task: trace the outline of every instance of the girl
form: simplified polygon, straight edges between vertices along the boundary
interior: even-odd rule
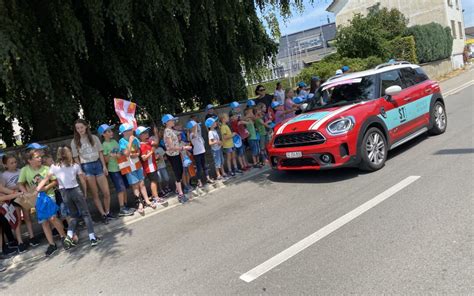
[[[298,105],[294,104],[293,99],[295,95],[293,89],[289,88],[287,88],[285,92],[285,100],[284,105],[285,115],[284,119],[287,119],[292,118],[295,116],[295,112],[298,108]]]
[[[36,188],[38,192],[42,190],[52,177],[57,178],[61,194],[70,212],[71,220],[69,224],[66,237],[64,240],[64,247],[66,250],[76,245],[78,241],[73,239],[75,233],[78,220],[80,216],[84,219],[88,231],[90,243],[92,247],[96,246],[100,242],[99,238],[95,236],[92,219],[87,205],[86,198],[79,187],[76,177],[79,177],[84,192],[87,192],[87,183],[83,173],[79,165],[73,161],[71,150],[67,146],[58,148],[57,155],[57,164],[52,165],[49,172]]]
[[[213,158],[214,160],[217,177],[218,180],[221,180],[223,178],[228,178],[224,171],[223,166],[223,161],[224,163],[222,148],[222,143],[216,130],[217,126],[217,120],[214,118],[208,118],[205,123],[206,126],[209,130],[208,136],[209,140],[209,145],[211,146]]]
[[[8,194],[12,194],[20,189],[17,183],[21,171],[17,167],[17,161],[14,155],[4,155],[2,158],[2,162],[6,170],[1,174],[1,183],[5,184],[5,189],[2,191],[8,190]],[[29,209],[23,209],[19,204],[12,200],[11,203],[15,208],[19,220],[22,215],[22,210],[24,218],[30,238],[30,242],[35,242],[31,218],[29,214]],[[21,232],[21,222],[15,229],[15,233],[18,244],[18,249],[19,253],[25,252],[27,248],[22,239]]]
[[[193,148],[188,145],[184,146],[180,146],[178,138],[174,130],[172,129],[175,125],[176,120],[178,119],[169,114],[167,114],[162,117],[162,122],[166,127],[164,133],[164,140],[166,148],[166,153],[167,157],[170,162],[175,176],[176,188],[178,192],[178,200],[182,203],[186,202],[187,199],[183,192],[182,188],[181,183],[183,172],[183,165],[181,160],[180,151],[186,150],[190,150]]]
[[[0,217],[0,245],[2,249],[3,253],[3,255],[8,257],[14,254],[18,251],[14,248],[10,248],[3,240],[4,236],[5,236],[10,240],[11,240],[13,236],[11,232],[11,228],[7,220],[1,214]],[[14,199],[23,196],[23,192],[15,192],[11,191],[10,193],[2,195],[0,195],[0,203],[12,201]],[[16,228],[20,228],[19,226]],[[0,265],[1,269],[2,265]]]
[[[28,165],[27,165],[21,169],[18,181],[20,190],[25,193],[28,192],[28,188],[34,190],[38,185],[47,175],[49,171],[49,167],[42,165],[42,158],[40,153],[34,150],[27,152],[27,159]],[[49,244],[45,254],[46,256],[50,256],[57,251],[57,247],[54,241],[51,228],[51,225],[54,226],[61,237],[62,241],[65,237],[65,234],[62,223],[53,215],[47,219],[38,221],[41,226]],[[41,189],[45,192],[51,200],[55,201],[54,189],[58,183],[53,176]],[[33,191],[33,195],[38,195],[38,191]]]
[[[204,175],[208,183],[213,184],[214,182],[209,176],[206,171],[205,155],[206,149],[205,151],[204,140],[201,134],[198,129],[198,125],[195,121],[191,120],[188,124],[188,128],[190,129],[190,136],[191,142],[193,146],[193,154],[197,169],[198,187],[201,188],[203,187],[203,183]],[[212,118],[214,117],[209,117]]]
[[[157,158],[158,176],[159,176],[160,184],[159,188],[161,188],[160,194],[159,192],[160,197],[165,197],[172,191],[169,185],[170,180],[165,160],[166,158],[164,147],[164,142],[162,144],[164,131],[161,127],[157,132],[159,137],[156,139],[160,144],[155,150]]]
[[[108,172],[103,153],[103,149],[99,139],[97,136],[91,134],[90,128],[88,124],[85,120],[79,119],[75,122],[74,129],[74,138],[71,143],[72,154],[76,163],[80,164],[87,180],[87,184],[91,191],[95,206],[102,216],[102,220],[104,224],[108,224],[110,218],[116,218],[110,214],[110,196],[109,185],[106,177]],[[104,197],[104,206],[99,198],[98,187],[100,189]]]
[[[235,176],[235,172],[236,173],[242,174],[242,171],[238,169],[236,155],[233,141],[233,137],[236,133],[233,133],[228,125],[229,121],[228,114],[223,113],[219,116],[221,123],[220,130],[223,140],[223,151],[226,156],[226,160],[228,171],[231,176]]]

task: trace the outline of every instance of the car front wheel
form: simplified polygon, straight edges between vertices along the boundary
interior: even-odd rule
[[[382,132],[376,127],[372,127],[366,131],[361,146],[359,150],[361,157],[361,162],[360,169],[368,171],[375,171],[383,167],[386,161],[388,148],[387,147],[387,142]]]

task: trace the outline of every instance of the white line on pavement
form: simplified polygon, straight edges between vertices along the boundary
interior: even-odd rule
[[[288,248],[249,271],[241,275],[239,278],[248,283],[254,280],[297,254],[315,243],[341,227],[364,213],[411,184],[421,177],[419,176],[409,176],[395,185],[386,190],[370,200],[344,215]]]
[[[444,94],[445,97],[449,96],[458,92],[474,84],[474,80],[472,80],[465,83],[460,86],[450,90],[446,91]]]

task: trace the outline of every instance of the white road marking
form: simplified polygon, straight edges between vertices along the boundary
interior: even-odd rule
[[[452,95],[474,84],[474,80],[472,80],[465,83],[460,86],[450,90],[446,91],[444,94],[445,97]]]
[[[239,278],[247,283],[251,282],[272,269],[309,247],[315,243],[341,227],[364,213],[406,187],[420,178],[420,176],[409,176],[395,185],[386,190],[370,200],[344,215],[288,248],[249,271],[241,275]]]

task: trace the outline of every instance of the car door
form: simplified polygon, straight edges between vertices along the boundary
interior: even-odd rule
[[[397,94],[392,96],[390,100],[384,100],[381,102],[383,110],[381,114],[389,132],[391,143],[393,143],[402,138],[406,135],[406,130],[405,126],[407,122],[406,104],[410,101],[405,98],[412,98],[408,95],[412,92],[408,89],[404,89],[404,84],[401,78],[399,69],[395,69],[380,73],[379,78],[380,79],[381,95],[385,97],[385,89],[391,86],[399,86],[403,89]]]

